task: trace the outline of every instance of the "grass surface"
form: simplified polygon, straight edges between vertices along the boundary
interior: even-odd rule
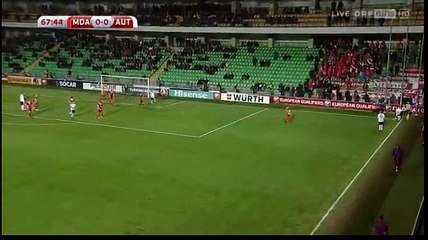
[[[2,180],[3,233],[37,233],[170,234],[309,234],[337,197],[396,124],[389,120],[384,132],[378,133],[376,118],[372,115],[350,115],[296,110],[292,124],[284,124],[282,109],[188,101],[166,99],[145,108],[137,107],[138,99],[133,97],[121,97],[115,106],[106,104],[106,118],[95,119],[95,93],[3,86],[2,91]],[[32,120],[19,110],[18,97],[22,89],[28,95],[39,94],[41,109]],[[77,102],[77,116],[73,121],[68,115],[67,100],[72,94]]]

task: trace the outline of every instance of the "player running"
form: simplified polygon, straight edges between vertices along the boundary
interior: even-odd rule
[[[397,121],[401,121],[403,113],[403,110],[399,107],[398,106],[395,112],[395,118]]]
[[[32,117],[33,105],[33,104],[29,98],[27,98],[26,105],[26,109],[30,117]]]
[[[378,122],[378,129],[379,131],[383,131],[384,127],[385,115],[383,112],[384,111],[380,111],[377,116]]]
[[[75,113],[76,104],[74,99],[72,95],[69,100],[69,113],[72,118],[74,117]]]
[[[98,103],[97,101],[97,119],[101,118],[99,117],[103,118],[104,116],[104,107],[102,101],[102,99],[99,99]]]
[[[140,94],[139,101],[139,107],[143,106],[144,108],[144,94]]]
[[[33,105],[35,110],[38,111],[39,111],[39,104],[38,95],[35,95],[33,101]]]
[[[113,89],[110,89],[109,92],[109,102],[110,104],[114,104],[115,98],[115,93]]]
[[[291,122],[292,118],[292,113],[291,109],[287,106],[285,109],[286,115],[285,120],[284,118],[285,123],[290,122]]]

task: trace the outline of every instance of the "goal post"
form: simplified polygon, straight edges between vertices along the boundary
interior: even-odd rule
[[[100,86],[101,94],[104,94],[104,91],[108,91],[115,87],[114,91],[125,93],[129,90],[134,90],[128,92],[143,94],[148,97],[149,92],[151,85],[149,78],[138,77],[134,77],[115,75],[100,75]],[[123,89],[120,92],[119,89]]]

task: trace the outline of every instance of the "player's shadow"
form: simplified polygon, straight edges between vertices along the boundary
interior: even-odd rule
[[[51,109],[51,107],[46,107],[48,108],[42,108],[38,110],[40,111],[35,111],[35,113],[42,113],[46,111]]]
[[[398,173],[393,170],[391,170],[388,174],[389,177],[397,177],[399,173],[398,171]]]
[[[89,112],[87,109],[87,107],[83,106],[76,108],[76,111],[75,116],[77,116],[75,117],[84,115]],[[94,113],[95,115],[95,110]]]

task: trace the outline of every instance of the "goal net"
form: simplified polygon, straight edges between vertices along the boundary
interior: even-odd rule
[[[132,77],[125,76],[109,75],[100,75],[100,88],[101,94],[108,91],[113,90],[117,93],[121,93],[125,94],[129,93],[132,94],[139,95],[143,94],[144,96],[148,97],[149,91],[151,89],[150,82],[150,78]]]

